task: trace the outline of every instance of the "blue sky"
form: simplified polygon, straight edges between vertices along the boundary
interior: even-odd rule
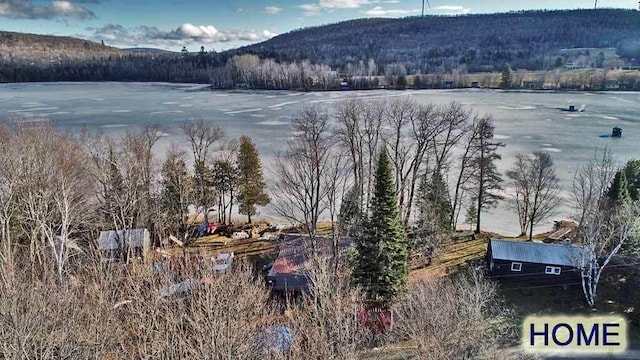
[[[184,45],[194,52],[204,45],[207,50],[213,49],[218,51],[262,41],[279,34],[303,27],[336,22],[349,19],[368,17],[400,17],[420,15],[422,0],[88,0],[0,0],[0,30],[74,36],[99,41],[119,47],[155,47],[179,51]],[[499,0],[429,0],[424,13],[434,15],[500,12],[530,9],[560,9],[593,8],[594,0],[535,0],[521,1]],[[638,0],[598,0],[598,7],[623,8],[638,8]]]

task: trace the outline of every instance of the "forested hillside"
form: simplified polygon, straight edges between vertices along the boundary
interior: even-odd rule
[[[632,10],[599,9],[595,10],[534,11],[479,15],[414,17],[398,19],[362,19],[293,31],[261,43],[221,53],[178,54],[169,52],[125,51],[78,39],[10,33],[0,33],[0,82],[69,80],[151,81],[218,83],[222,87],[236,85],[239,77],[234,64],[243,63],[232,59],[238,55],[256,55],[274,70],[278,65],[290,71],[289,65],[302,68],[304,63],[332,69],[346,75],[359,76],[423,74],[459,74],[488,71],[499,71],[507,62],[513,69],[550,70],[583,59],[581,67],[604,67],[593,59],[603,50],[612,56],[620,56],[620,63],[609,68],[621,68],[633,58],[640,59],[640,12]],[[570,57],[562,49],[583,48],[579,54]],[[267,81],[270,87],[281,87],[275,79]]]
[[[0,31],[0,56],[3,58],[31,60],[31,62],[44,62],[59,61],[63,59],[70,59],[81,60],[97,57],[105,57],[124,54],[123,50],[90,41],[69,37],[30,34],[11,32],[4,32]]]
[[[540,69],[550,66],[563,48],[589,48],[616,47],[623,56],[640,55],[640,11],[603,9],[599,10],[544,11],[456,16],[434,16],[397,19],[361,19],[325,26],[294,31],[274,38],[262,43],[239,49],[239,53],[247,52],[281,61],[308,59],[313,63],[323,63],[335,67],[372,58],[377,64],[402,63],[410,70],[420,69],[424,72],[433,72],[438,67],[452,68],[465,63],[470,71],[487,70],[508,62],[515,68]]]

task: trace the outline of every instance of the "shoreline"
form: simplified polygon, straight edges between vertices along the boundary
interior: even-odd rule
[[[142,81],[71,81],[55,81],[43,82],[35,81],[13,82],[0,82],[0,87],[22,85],[81,85],[126,84],[149,85],[157,85],[181,87],[201,87],[196,91],[227,92],[247,93],[254,92],[281,92],[304,93],[328,93],[332,92],[341,93],[379,91],[387,91],[391,93],[409,91],[428,91],[432,90],[456,92],[461,90],[484,91],[491,91],[509,93],[541,93],[558,94],[587,93],[626,94],[640,92],[640,89],[555,89],[541,88],[537,89],[519,88],[514,88],[506,89],[498,87],[457,87],[445,88],[441,87],[423,88],[408,87],[404,88],[361,88],[345,89],[312,89],[308,90],[298,89],[272,89],[250,88],[215,88],[211,84],[201,83]],[[637,75],[640,77],[640,70]]]

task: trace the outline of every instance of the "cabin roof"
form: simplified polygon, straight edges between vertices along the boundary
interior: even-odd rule
[[[269,273],[270,276],[274,276],[286,274],[293,275],[298,274],[304,274],[306,269],[311,265],[308,262],[311,249],[308,235],[292,234],[285,234],[285,239],[277,258],[272,268]],[[330,255],[332,250],[331,243],[331,239],[326,237],[316,237],[317,243],[317,251],[319,255]],[[352,239],[348,237],[341,237],[338,242],[339,252],[342,253],[352,245]]]
[[[581,246],[565,244],[551,244],[532,242],[515,241],[498,239],[491,239],[491,255],[493,259],[553,265],[568,266],[576,266],[586,250]]]

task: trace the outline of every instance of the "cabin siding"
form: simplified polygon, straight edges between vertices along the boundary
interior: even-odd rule
[[[570,264],[574,262],[558,255],[563,251],[576,251],[576,248],[567,248],[527,242],[519,243],[514,247],[515,243],[506,243],[502,240],[491,240],[488,245],[486,259],[491,276],[495,279],[507,283],[516,283],[525,286],[570,285],[579,284],[581,280],[580,270]],[[547,265],[560,269],[560,274],[546,274]],[[494,253],[492,246],[492,241],[501,246],[500,251]],[[520,263],[520,271],[512,270],[512,263]],[[528,258],[539,260],[540,262],[524,261]],[[501,254],[499,259],[494,258]]]
[[[580,271],[573,267],[561,265],[533,263],[526,262],[492,259],[490,267],[492,277],[498,280],[508,282],[523,282],[529,285],[563,285],[574,284],[580,281]],[[546,274],[545,270],[547,266],[561,267],[561,271],[560,275],[550,274]],[[517,262],[521,263],[521,271],[512,271],[511,266],[513,262]]]

